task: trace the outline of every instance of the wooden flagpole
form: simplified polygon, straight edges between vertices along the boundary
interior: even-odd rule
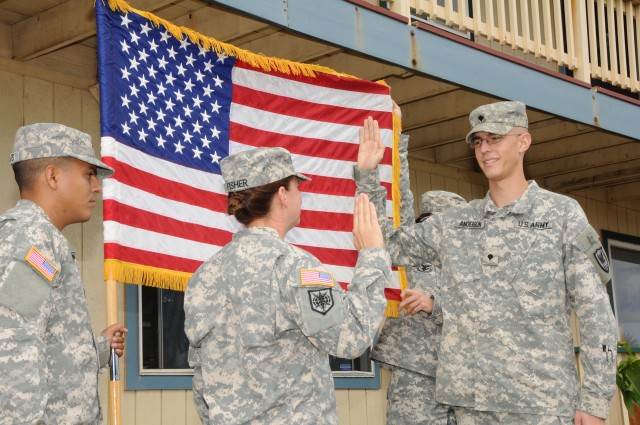
[[[109,391],[109,425],[121,425],[120,396],[119,365],[119,360],[114,350],[111,350]],[[106,305],[107,327],[118,322],[117,311],[117,283],[110,275],[106,283]]]

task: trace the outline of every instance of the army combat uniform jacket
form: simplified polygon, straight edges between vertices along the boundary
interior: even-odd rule
[[[422,312],[412,316],[407,314],[396,318],[387,318],[384,327],[370,357],[377,361],[432,377],[436,377],[437,356],[442,324],[442,317],[439,313],[439,304],[434,304],[434,311],[430,314]],[[428,264],[406,270],[410,289],[418,289],[427,294],[436,296],[439,274],[438,270]]]
[[[430,264],[424,264],[417,267],[410,267],[406,269],[409,288],[418,289],[424,293],[434,297],[434,306],[431,315],[421,312],[415,315],[402,315],[398,318],[387,318],[378,340],[373,349],[371,355],[372,359],[392,366],[399,367],[418,373],[432,377],[436,377],[437,355],[437,349],[439,344],[442,324],[442,318],[439,299],[439,271]],[[401,204],[400,212],[401,223],[405,225],[414,223],[413,202],[414,198],[410,188],[409,170],[407,157],[409,136],[400,134],[398,147],[401,167],[400,180]]]
[[[444,323],[438,363],[436,398],[438,402],[482,410],[573,417],[576,409],[604,418],[608,415],[610,401],[615,390],[617,329],[604,285],[609,279],[609,264],[597,235],[577,202],[570,198],[541,189],[534,181],[517,202],[498,209],[488,196],[434,216],[422,223],[393,230],[385,222],[385,238],[393,263],[399,265],[418,265],[426,261],[442,267],[441,296]],[[377,170],[366,171],[355,168],[355,176],[359,191],[369,194],[378,210],[386,194],[378,182]],[[571,312],[575,312],[579,323],[580,339],[580,358],[584,372],[584,383],[580,385],[576,371],[570,320]]]
[[[107,337],[102,334],[94,339],[90,324],[84,289],[72,246],[50,221],[42,209],[31,201],[22,200],[0,218],[0,425],[30,423],[55,424],[98,424],[103,422],[98,395],[98,369],[108,363],[109,345]]]
[[[385,250],[372,248],[360,250],[354,277],[348,291],[344,291],[317,259],[306,252],[281,240],[275,230],[267,227],[250,227],[235,233],[232,241],[202,265],[189,281],[185,297],[185,331],[190,343],[190,363],[195,368],[194,397],[202,422],[206,424],[337,424],[338,420],[328,354],[346,358],[358,357],[371,344],[386,305],[383,289],[390,276],[390,260]]]

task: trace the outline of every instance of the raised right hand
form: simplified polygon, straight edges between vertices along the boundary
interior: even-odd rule
[[[354,212],[354,224],[353,228],[354,244],[357,250],[365,248],[384,248],[384,241],[381,229],[378,222],[375,208],[373,203],[369,202],[367,195],[363,193],[356,196],[356,200]]]
[[[368,117],[364,122],[363,126],[359,132],[359,146],[357,162],[357,168],[364,170],[371,170],[375,169],[382,159],[385,151],[385,147],[381,140],[378,122],[371,117]]]

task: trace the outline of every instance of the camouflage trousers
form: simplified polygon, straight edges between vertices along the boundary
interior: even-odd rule
[[[500,412],[495,412],[477,411],[469,408],[459,407],[455,407],[455,414],[459,425],[493,425],[498,424],[521,425],[574,425],[573,417],[569,417],[547,416],[531,414],[523,414]]]
[[[453,409],[448,406],[435,403],[435,378],[417,373],[401,368],[393,367],[391,381],[387,393],[387,425],[456,425]]]

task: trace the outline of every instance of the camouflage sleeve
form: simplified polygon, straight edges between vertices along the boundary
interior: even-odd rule
[[[580,336],[580,360],[585,371],[577,409],[601,418],[607,418],[610,402],[616,389],[615,378],[616,374],[617,326],[604,285],[609,281],[609,266],[607,258],[594,229],[588,225],[578,232],[576,237],[569,241],[565,261],[565,270],[568,294],[578,321]],[[567,213],[568,223],[586,223],[586,218],[577,204]]]
[[[440,296],[441,272],[439,268],[434,267],[433,274],[434,279],[432,281],[434,282],[433,287],[435,288],[433,293],[434,301],[433,309],[431,314],[434,319],[437,323],[441,324],[443,320],[442,311],[442,307],[440,301]]]
[[[110,342],[108,337],[104,333],[100,333],[100,334],[94,337],[94,341],[98,356],[99,364],[99,373],[103,373],[109,364],[110,356]]]
[[[410,175],[408,161],[408,146],[409,136],[401,134],[399,144],[400,168],[400,192],[401,198],[400,211],[401,225],[409,225],[415,223],[414,202],[414,197],[410,187]]]
[[[195,348],[191,346],[188,353],[189,361],[189,365],[194,369],[194,373],[192,381],[192,395],[201,423],[205,424],[208,423],[208,406],[205,401],[203,393],[204,391],[200,358],[200,348]]]
[[[291,265],[279,264],[286,274],[281,286],[282,298],[282,307],[286,309],[286,314],[319,350],[343,358],[354,358],[362,354],[372,343],[386,306],[384,288],[388,283],[391,272],[388,254],[382,249],[370,248],[360,250],[354,276],[347,292],[343,290],[331,272],[326,271],[316,259],[300,262]]]
[[[222,320],[221,314],[215,315],[210,314],[213,311],[222,311],[224,306],[227,302],[224,293],[217,293],[215,283],[218,273],[217,264],[208,261],[203,263],[189,280],[185,293],[184,304],[185,318],[184,329],[191,346],[196,348],[200,347],[202,341],[207,335],[213,327],[219,325]]]
[[[438,252],[441,239],[440,215],[434,216],[430,219],[418,224],[411,224],[394,229],[392,221],[386,218],[386,189],[380,185],[378,170],[362,170],[354,165],[354,177],[357,188],[357,193],[366,193],[374,204],[385,241],[385,247],[389,253],[393,265],[404,266],[418,266],[427,262],[439,266],[440,262]]]
[[[19,230],[8,235],[5,231],[0,236],[3,242],[0,252],[0,256],[4,267],[0,268],[0,410],[2,418],[9,423],[27,423],[36,422],[42,417],[47,399],[47,376],[45,331],[50,311],[52,287],[58,284],[60,263],[45,244],[30,245],[36,241],[25,238],[24,232]],[[19,242],[15,238],[24,238]],[[33,263],[29,262],[33,256]]]
[[[439,272],[436,268],[429,264],[410,268],[408,269],[407,276],[410,288],[415,288],[432,297],[434,301],[433,309],[431,313],[429,314],[436,323],[441,323],[442,315],[441,306],[439,302],[439,282],[438,280]]]
[[[378,169],[370,170],[363,170],[354,165],[353,173],[357,188],[356,195],[362,193],[366,193],[370,200],[374,205],[376,209],[378,219],[386,241],[393,230],[393,221],[388,219],[386,208],[387,191],[380,183]]]

